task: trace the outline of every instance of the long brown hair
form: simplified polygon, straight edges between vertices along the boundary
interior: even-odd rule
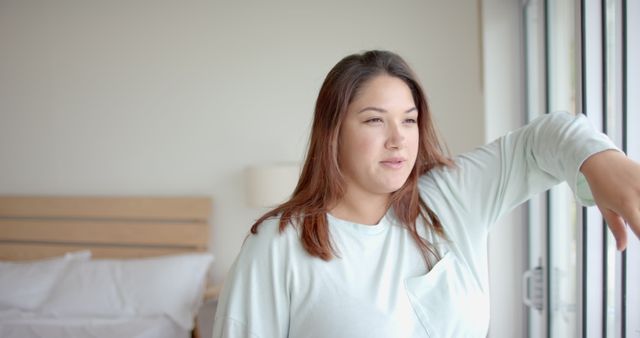
[[[406,62],[399,56],[391,52],[374,50],[345,57],[332,68],[325,79],[319,93],[316,103],[309,147],[302,172],[291,198],[287,201],[260,217],[251,228],[251,233],[256,234],[261,223],[268,218],[279,215],[279,229],[281,233],[288,224],[300,227],[302,245],[309,254],[327,261],[337,254],[331,242],[326,214],[331,206],[335,206],[345,193],[345,182],[338,164],[338,144],[339,132],[348,106],[367,82],[376,76],[384,74],[398,78],[405,82],[410,89],[418,112],[419,146],[415,165],[404,185],[398,190],[391,194],[390,205],[401,224],[407,228],[418,245],[428,266],[431,266],[428,256],[438,257],[438,253],[427,240],[418,235],[416,223],[418,217],[422,217],[424,223],[439,235],[444,237],[444,231],[439,219],[419,196],[417,184],[419,176],[438,166],[452,164],[445,155],[435,129],[425,95],[415,75]]]

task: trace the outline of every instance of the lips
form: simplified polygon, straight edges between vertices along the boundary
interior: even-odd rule
[[[406,159],[398,157],[392,157],[394,158],[389,158],[384,160],[380,162],[383,166],[394,169],[397,169],[402,167],[406,161]]]

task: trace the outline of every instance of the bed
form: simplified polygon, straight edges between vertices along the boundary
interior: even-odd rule
[[[199,336],[196,314],[203,301],[216,298],[220,288],[207,284],[207,277],[213,258],[207,249],[211,200],[207,197],[94,197],[0,196],[0,337],[193,337]]]

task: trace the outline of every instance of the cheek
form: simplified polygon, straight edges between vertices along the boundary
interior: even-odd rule
[[[339,161],[340,161],[339,165],[346,175],[353,177],[351,178],[360,177],[370,171],[371,163],[375,161],[378,157],[378,151],[379,145],[376,145],[377,139],[375,136],[364,133],[359,133],[357,134],[346,134],[342,140],[343,142],[340,148],[341,153]]]
[[[353,144],[353,157],[354,161],[358,161],[354,165],[358,166],[362,170],[370,170],[370,167],[379,160],[380,156],[381,149],[383,149],[383,145],[380,141],[379,138],[372,135],[367,136],[365,135],[361,135]]]
[[[361,131],[355,132],[345,135],[345,148],[346,152],[345,155],[349,154],[349,158],[353,159],[357,158],[362,159],[373,158],[376,154],[377,150],[380,146],[380,142],[379,137],[373,133],[369,133]]]
[[[369,135],[360,135],[359,139],[353,141],[354,148],[360,155],[365,156],[371,156],[375,149],[379,147],[377,138]]]
[[[410,156],[412,156],[412,160],[415,161],[418,152],[419,146],[419,133],[417,130],[416,132],[411,134],[409,139],[408,141],[408,145]]]
[[[412,137],[411,144],[412,149],[416,154],[419,147],[419,143],[420,141],[419,136],[420,136],[418,131],[417,130],[413,133]]]

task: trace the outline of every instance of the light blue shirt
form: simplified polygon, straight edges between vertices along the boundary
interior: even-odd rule
[[[591,194],[579,167],[590,155],[616,147],[606,136],[595,131],[584,116],[560,112],[547,115],[484,146],[454,158],[455,166],[434,168],[419,179],[419,190],[422,198],[440,219],[447,236],[447,241],[431,234],[418,222],[419,234],[434,244],[442,258],[429,270],[415,242],[408,231],[398,223],[390,209],[377,225],[365,225],[344,221],[327,214],[331,236],[339,256],[327,262],[309,255],[301,245],[298,230],[290,225],[280,234],[277,219],[266,220],[259,228],[258,234],[248,236],[226,279],[217,308],[213,337],[371,338],[408,337],[486,337],[489,323],[489,305],[487,255],[487,239],[491,225],[502,215],[536,194],[566,180],[582,204],[593,205]]]

